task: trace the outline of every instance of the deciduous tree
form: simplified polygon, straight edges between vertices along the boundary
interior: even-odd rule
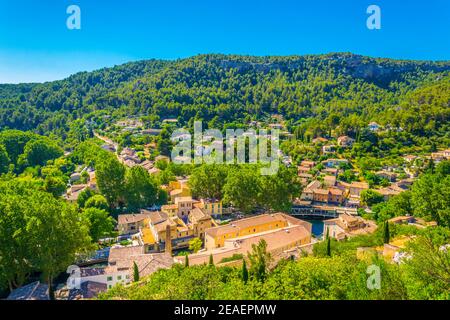
[[[86,207],[83,212],[84,216],[89,222],[89,233],[93,241],[96,242],[103,237],[108,236],[113,230],[115,221],[109,214],[106,210],[95,207]]]
[[[201,239],[199,238],[195,238],[189,241],[189,249],[196,253],[201,249],[203,244]]]
[[[248,254],[248,258],[250,262],[250,274],[258,281],[263,282],[266,278],[272,259],[270,253],[267,252],[267,242],[262,238],[257,245],[255,244],[252,245],[252,252]]]
[[[98,187],[100,191],[105,197],[111,207],[117,205],[119,201],[123,201],[125,190],[125,168],[113,155],[108,155],[98,160],[96,164],[96,175]]]

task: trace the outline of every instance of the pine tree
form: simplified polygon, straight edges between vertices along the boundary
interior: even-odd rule
[[[185,267],[189,267],[189,262],[188,255],[186,255],[185,258]]]
[[[133,278],[134,282],[140,281],[139,280],[140,278],[138,266],[137,266],[136,262],[133,262]]]
[[[384,225],[383,239],[385,244],[388,244],[390,242],[390,238],[389,223],[387,220]]]
[[[242,266],[242,278],[245,284],[246,282],[247,284],[248,278],[248,271],[246,266],[246,262],[244,258]]]
[[[212,266],[214,265],[213,257],[211,253],[209,259],[209,265]]]

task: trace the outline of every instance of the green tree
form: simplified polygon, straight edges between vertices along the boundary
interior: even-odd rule
[[[435,172],[435,164],[433,160],[434,159],[430,159],[427,163],[425,169],[423,170],[427,173],[434,174]]]
[[[88,199],[92,197],[97,194],[92,190],[93,189],[87,188],[80,192],[80,193],[77,200],[77,203],[80,208],[84,208],[86,203]]]
[[[254,278],[258,281],[264,282],[268,273],[270,264],[272,259],[270,253],[267,252],[267,242],[262,238],[257,245],[255,244],[252,245],[252,252],[248,254],[248,258],[250,262],[250,272]]]
[[[397,216],[413,215],[413,211],[411,203],[411,191],[405,191],[401,193],[392,197],[386,202],[381,203],[377,204],[372,207],[372,218],[378,222],[383,222]]]
[[[38,165],[42,166],[45,165],[48,160],[55,159],[63,155],[63,152],[61,148],[48,141],[40,140],[33,140],[28,142],[25,146],[23,156],[29,166],[34,166]]]
[[[166,156],[170,156],[172,147],[171,134],[167,128],[163,128],[163,129],[158,137],[157,142],[157,146],[159,153]]]
[[[158,191],[157,196],[157,200],[156,204],[161,205],[163,205],[167,203],[168,201],[168,192],[166,190],[159,188]]]
[[[51,298],[54,299],[53,282],[54,277],[67,268],[75,260],[76,254],[84,251],[90,248],[90,238],[88,232],[89,229],[88,224],[72,205],[66,203],[59,199],[54,198],[50,193],[36,191],[32,193],[25,201],[28,209],[25,209],[26,224],[24,230],[29,233],[30,241],[28,244],[32,250],[32,254],[29,258],[35,268],[42,272],[42,276],[49,286],[49,293]]]
[[[4,173],[7,173],[9,168],[9,164],[10,162],[8,154],[4,145],[0,144],[0,175]]]
[[[442,161],[436,166],[435,173],[442,177],[444,177],[450,175],[450,161]]]
[[[272,210],[289,212],[292,205],[292,201],[294,197],[300,196],[300,184],[297,178],[297,171],[293,168],[288,168],[281,166],[275,175],[260,176],[260,186],[259,203],[267,210]]]
[[[133,210],[139,209],[144,207],[151,206],[155,204],[157,200],[157,195],[158,189],[155,181],[151,178],[149,174],[143,167],[139,166],[135,166],[127,171],[126,176],[125,189],[126,195],[126,199],[127,207]]]
[[[95,208],[107,211],[109,210],[109,207],[106,198],[103,196],[98,194],[94,194],[85,201],[85,203],[84,207],[87,208]]]
[[[203,244],[201,239],[199,238],[195,238],[189,241],[189,249],[196,253],[201,249]]]
[[[44,181],[44,190],[52,194],[56,197],[60,196],[66,191],[67,185],[63,177],[59,176],[47,176]]]
[[[26,201],[35,188],[38,188],[35,180],[27,179],[14,179],[7,181],[0,181],[0,241],[2,245],[0,247],[0,269],[1,279],[0,287],[4,287],[5,283],[12,290],[17,287],[21,286],[33,270],[33,266],[30,260],[33,248],[31,244],[31,235],[26,231],[27,218],[24,213],[29,209]]]
[[[113,230],[115,222],[113,218],[109,216],[109,213],[105,210],[94,207],[88,207],[84,209],[83,213],[89,222],[89,233],[93,241],[96,242],[103,237],[109,235]]]
[[[357,178],[353,171],[354,170],[348,169],[341,173],[339,174],[338,179],[345,182],[350,183],[353,181],[355,181]]]
[[[426,228],[423,233],[413,240],[409,242],[405,252],[406,256],[402,261],[403,278],[408,291],[408,297],[411,299],[427,299],[446,300],[450,299],[450,292],[449,288],[450,278],[450,249],[449,245],[450,239],[450,232],[448,228],[440,227],[435,228]]]
[[[361,200],[361,204],[371,207],[372,206],[383,201],[384,201],[384,197],[379,193],[374,190],[370,189],[366,190],[364,190],[362,191],[360,196]]]
[[[214,263],[213,256],[214,255],[210,254],[209,259],[209,264],[210,266],[214,266]]]
[[[331,239],[329,235],[329,230],[327,227],[326,241],[327,245],[326,246],[326,255],[329,257],[331,257]]]
[[[389,222],[387,221],[384,222],[383,237],[383,241],[385,244],[389,244],[390,240],[390,239]]]
[[[261,192],[260,188],[259,177],[253,166],[244,166],[240,167],[236,167],[230,170],[224,189],[224,202],[229,203],[243,211],[245,213],[249,213],[253,211],[258,204],[259,196]]]
[[[29,141],[37,136],[30,132],[26,132],[17,130],[7,130],[0,132],[0,144],[4,145],[5,148],[10,160],[13,164],[17,163],[19,157],[24,151],[25,146]]]
[[[414,183],[411,189],[411,204],[415,215],[422,217],[428,220],[435,220],[439,225],[446,226],[450,226],[450,175],[432,174],[424,174]]]
[[[134,282],[138,282],[140,278],[139,270],[137,265],[136,262],[133,262],[133,280]]]
[[[125,168],[113,155],[109,155],[104,157],[97,161],[96,168],[96,175],[98,187],[100,191],[106,198],[110,207],[117,205],[121,200],[123,201],[124,190],[125,172]]]
[[[228,173],[228,169],[225,165],[211,164],[204,164],[195,168],[189,178],[189,184],[192,193],[194,197],[201,198],[206,198],[223,199],[223,188],[226,182]]]
[[[248,271],[246,264],[246,261],[247,260],[243,259],[242,270],[242,279],[245,284],[247,283],[248,279],[249,276]]]

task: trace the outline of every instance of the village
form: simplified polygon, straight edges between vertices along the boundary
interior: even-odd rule
[[[359,235],[372,234],[377,230],[377,223],[361,216],[372,211],[364,195],[370,189],[385,201],[409,189],[422,168],[432,160],[435,164],[450,159],[450,149],[425,155],[405,155],[401,166],[387,166],[373,173],[377,183],[364,181],[350,159],[342,158],[342,152],[336,153],[337,147],[342,151],[351,148],[356,141],[347,135],[334,138],[317,137],[310,142],[320,148],[320,158],[302,160],[297,166],[297,178],[302,190],[301,194],[292,201],[292,209],[288,212],[268,211],[245,215],[232,207],[224,205],[222,199],[204,198],[193,198],[189,183],[189,176],[180,176],[160,187],[168,194],[168,203],[118,215],[116,228],[117,238],[102,239],[103,247],[69,271],[68,285],[60,285],[56,295],[60,299],[77,299],[92,298],[118,284],[127,285],[133,282],[134,272],[143,278],[161,269],[171,268],[175,264],[201,265],[211,263],[217,266],[240,266],[254,246],[264,239],[274,264],[283,259],[300,259],[303,254],[311,254],[315,244],[330,238],[342,241]],[[163,155],[148,157],[157,144],[151,138],[140,151],[130,147],[121,147],[104,133],[94,132],[95,137],[103,142],[102,149],[115,155],[122,164],[129,168],[140,166],[152,176],[160,174],[160,163],[170,164],[171,159]],[[70,175],[70,185],[63,198],[75,204],[85,190],[98,191],[95,168],[89,166],[79,167]],[[399,263],[408,238],[403,237],[377,248],[358,248],[357,254],[359,258],[375,253],[392,263]],[[157,137],[162,129],[142,129],[143,124],[139,120],[129,119],[115,123],[121,133],[129,132],[143,136]],[[409,216],[398,216],[388,221],[393,224],[407,224],[422,229],[436,224]],[[37,294],[43,284],[33,283],[13,291],[10,298]],[[294,166],[291,157],[278,150],[277,155],[281,163],[289,167]],[[285,130],[284,125],[271,123],[267,129]],[[370,131],[380,131],[380,125],[371,122],[368,127]],[[285,132],[282,136],[283,140],[292,139],[292,134]],[[250,126],[261,128],[264,124],[251,122]],[[345,178],[344,173],[353,175],[351,181]],[[207,144],[200,152],[208,154]],[[167,123],[176,124],[176,119],[168,119]]]
[[[361,217],[361,212],[370,212],[370,208],[361,196],[370,188],[381,195],[384,201],[407,190],[412,184],[425,160],[437,163],[450,158],[450,150],[433,153],[424,157],[409,155],[404,156],[404,165],[397,167],[386,167],[373,174],[382,181],[377,188],[371,188],[368,182],[358,180],[347,182],[340,179],[345,171],[350,170],[358,178],[359,171],[352,168],[350,159],[328,157],[338,148],[350,148],[355,140],[347,136],[341,136],[334,140],[315,138],[311,143],[320,145],[321,153],[327,159],[319,161],[305,159],[297,166],[298,180],[302,187],[301,195],[293,200],[291,212],[262,212],[248,216],[244,216],[232,208],[223,205],[222,199],[192,198],[188,176],[178,177],[162,187],[168,192],[169,204],[118,215],[116,230],[118,234],[117,239],[109,239],[109,245],[97,251],[94,256],[71,271],[69,280],[77,284],[77,288],[62,286],[58,292],[59,298],[64,299],[91,298],[119,284],[127,285],[133,281],[133,273],[137,272],[142,278],[162,269],[166,269],[178,264],[200,265],[210,263],[220,266],[240,266],[253,246],[264,240],[274,263],[282,259],[298,259],[304,254],[312,253],[313,245],[329,237],[341,241],[355,236],[374,233],[378,228],[375,222]],[[104,142],[102,149],[116,154],[119,161],[128,167],[141,166],[151,175],[157,175],[160,171],[156,165],[159,161],[170,163],[170,157],[159,155],[152,160],[144,158],[134,149],[129,147],[121,148],[109,138],[96,133],[95,136]],[[71,185],[65,196],[67,201],[76,202],[80,193],[87,189],[97,190],[95,169],[90,167],[79,168],[70,177]],[[378,248],[358,248],[357,257],[363,257],[369,253],[376,253],[393,263],[399,262],[408,239],[403,237]],[[157,129],[140,130],[142,123],[135,120],[126,120],[116,124],[122,131],[158,135],[161,131]],[[422,228],[436,224],[409,216],[398,216],[388,222],[395,224],[407,224]],[[14,295],[39,292],[39,285],[34,283],[19,289]],[[292,158],[281,153],[280,158],[285,165],[292,166]],[[316,221],[322,222],[320,232],[313,232],[312,224]],[[375,131],[379,130],[379,124],[371,123],[368,129]],[[283,125],[273,124],[269,128],[283,129]],[[150,142],[146,148],[152,147]]]

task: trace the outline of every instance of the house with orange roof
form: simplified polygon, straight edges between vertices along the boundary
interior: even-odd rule
[[[273,214],[265,214],[239,220],[227,225],[208,229],[206,230],[205,239],[205,250],[197,253],[189,255],[189,263],[193,265],[207,263],[211,254],[215,264],[220,264],[232,257],[239,257],[240,262],[252,249],[252,245],[258,244],[261,240],[265,240],[267,244],[267,250],[275,260],[285,252],[294,248],[311,245],[311,231],[312,225],[307,222],[282,213],[277,213]],[[175,260],[180,263],[184,263],[184,257],[175,257]]]
[[[144,226],[144,220],[150,217],[150,213],[144,210],[140,213],[136,214],[122,214],[118,216],[118,226],[119,234],[123,235],[126,234],[136,233],[139,232],[139,229]]]
[[[298,175],[303,174],[307,174],[311,169],[310,167],[304,166],[298,166],[297,169]]]
[[[211,216],[221,216],[223,213],[223,205],[221,200],[210,198],[201,198],[200,201],[193,204],[194,207],[203,209],[205,212]]]
[[[369,189],[369,184],[365,182],[363,182],[353,181],[349,186],[349,192],[350,196],[355,197],[360,197],[362,191],[365,190]]]
[[[417,159],[418,157],[414,155],[407,155],[402,158],[407,162],[410,163]]]
[[[317,164],[313,161],[307,160],[303,160],[300,165],[304,167],[307,167],[311,169]]]
[[[337,180],[336,176],[331,175],[327,175],[323,177],[323,181],[325,186],[328,187],[332,187],[336,185]]]
[[[355,140],[352,138],[348,136],[341,136],[337,138],[337,142],[338,146],[345,147],[351,147]]]
[[[311,226],[310,224],[302,220],[297,219],[282,213],[276,213],[274,214],[265,214],[239,220],[233,222],[227,225],[206,229],[205,234],[205,248],[208,249],[223,247],[225,240],[228,239],[249,235],[282,228],[294,223],[300,224],[306,227],[310,230]]]
[[[329,193],[328,189],[327,189],[318,188],[313,190],[313,201],[318,202],[322,202],[327,203],[329,199],[329,196],[328,198]]]
[[[204,239],[206,229],[210,228],[214,226],[213,220],[211,219],[211,215],[209,214],[204,210],[200,208],[196,207],[189,212],[189,222],[188,226],[193,230],[193,234],[198,236],[200,239]]]
[[[328,234],[329,236],[338,240],[342,240],[353,236],[372,233],[377,229],[376,223],[372,221],[366,220],[360,217],[344,213],[345,214],[340,214],[338,218],[326,220],[324,222],[324,234]]]
[[[94,268],[90,267],[82,268],[78,272],[75,268],[70,275],[77,281],[79,286],[88,281],[107,285],[108,290],[118,283],[123,284],[129,284],[133,278],[133,267],[135,263],[138,267],[139,275],[142,277],[149,275],[161,269],[165,269],[169,268],[173,265],[174,260],[170,255],[163,253],[145,253],[144,246],[117,246],[110,249],[107,266]]]

